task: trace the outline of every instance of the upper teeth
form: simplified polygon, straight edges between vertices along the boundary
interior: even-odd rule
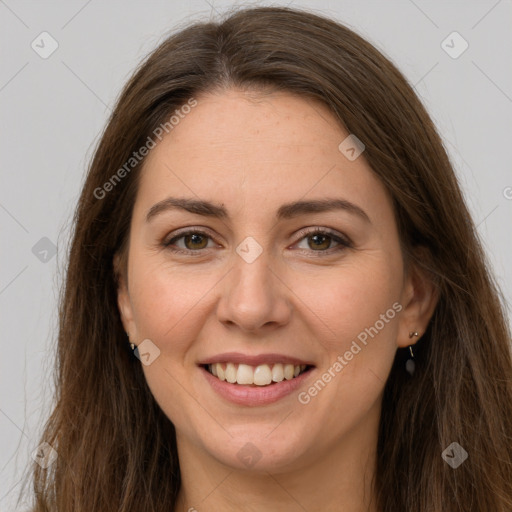
[[[291,380],[305,370],[306,365],[297,365],[276,363],[272,365],[264,364],[255,367],[245,364],[223,363],[208,364],[208,371],[221,380],[227,382],[247,385],[254,384],[260,386],[264,386],[274,382],[280,382],[284,380]]]

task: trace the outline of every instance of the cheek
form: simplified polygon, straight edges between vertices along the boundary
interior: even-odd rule
[[[204,307],[203,301],[219,279],[214,278],[212,273],[208,274],[174,267],[166,263],[162,255],[151,257],[133,257],[133,272],[131,278],[130,291],[133,301],[134,318],[139,332],[139,337],[146,337],[163,346],[173,339],[173,351],[179,350],[180,340],[177,334],[181,332],[187,332],[189,337],[200,326],[197,319]]]
[[[393,265],[381,258],[372,257],[360,261],[356,264],[339,267],[335,272],[319,272],[314,278],[305,280],[297,275],[294,279],[294,284],[290,286],[302,301],[304,310],[308,309],[317,320],[319,339],[330,354],[344,352],[358,335],[378,322],[381,340],[394,341],[395,327],[397,314],[393,307],[400,297],[401,283],[401,276],[398,265]],[[384,315],[385,328],[382,328],[382,315]]]

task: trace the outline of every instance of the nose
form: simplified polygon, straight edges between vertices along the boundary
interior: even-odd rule
[[[278,328],[288,323],[291,316],[291,310],[290,291],[283,282],[282,277],[269,265],[269,261],[264,252],[254,261],[250,264],[237,255],[235,258],[234,267],[224,281],[217,309],[218,320],[227,326],[236,326],[244,332],[251,332],[266,331]]]

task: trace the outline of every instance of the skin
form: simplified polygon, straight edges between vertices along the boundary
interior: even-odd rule
[[[149,154],[143,169],[131,223],[127,270],[119,287],[118,304],[124,326],[134,344],[149,338],[161,352],[150,365],[140,365],[154,397],[176,428],[182,481],[177,510],[269,511],[376,511],[372,487],[383,388],[397,348],[414,344],[418,338],[409,339],[410,331],[424,332],[437,302],[432,283],[413,266],[406,275],[391,200],[362,155],[350,162],[337,147],[348,135],[324,104],[283,92],[268,94],[231,89],[197,97],[198,103]],[[350,346],[360,333],[374,324],[396,302],[403,307],[307,405],[299,403],[296,392],[270,405],[249,407],[232,404],[215,393],[196,364],[205,357],[232,351],[248,354],[281,353],[314,362],[315,368],[299,391],[307,390]],[[277,221],[274,214],[282,204],[301,199],[343,198],[362,208],[370,221],[343,210],[307,214]],[[228,219],[217,219],[176,209],[165,211],[145,222],[150,207],[170,196],[209,200],[228,209]],[[177,254],[162,245],[184,226],[205,229],[211,238],[175,240],[175,248],[194,250],[201,255]],[[350,239],[352,247],[344,247],[328,237],[315,244],[311,235],[296,234],[303,228],[325,228]],[[262,247],[262,254],[250,265],[236,253],[235,248],[249,235]],[[249,441],[262,457],[249,468],[236,454]]]

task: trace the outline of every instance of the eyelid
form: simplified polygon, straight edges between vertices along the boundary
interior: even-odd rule
[[[196,226],[187,226],[182,228],[178,229],[167,235],[164,239],[165,240],[171,241],[177,237],[182,236],[193,233],[202,234],[209,236],[213,238],[212,232],[207,228]]]
[[[297,232],[298,238],[296,243],[300,241],[307,236],[310,236],[316,234],[322,234],[327,235],[332,238],[340,244],[346,247],[353,247],[353,244],[349,237],[344,234],[330,228],[317,226],[311,227],[303,228]],[[312,251],[315,252],[328,252],[326,251]]]

